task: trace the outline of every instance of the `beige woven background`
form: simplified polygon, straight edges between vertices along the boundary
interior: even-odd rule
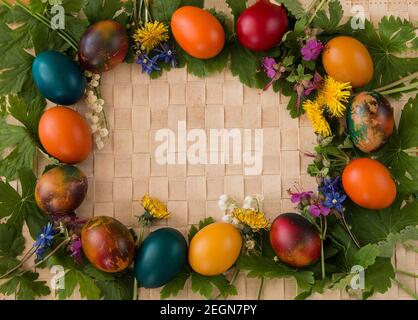
[[[80,167],[89,177],[88,197],[78,212],[79,216],[87,218],[96,215],[105,215],[115,217],[127,225],[137,227],[136,216],[144,212],[137,201],[147,192],[167,203],[172,215],[166,224],[186,232],[189,226],[208,216],[220,219],[223,214],[216,205],[219,195],[225,193],[241,202],[246,195],[264,194],[264,209],[270,219],[283,212],[294,211],[286,190],[295,185],[299,185],[306,190],[315,190],[316,182],[305,173],[310,159],[303,156],[303,151],[313,151],[315,136],[307,118],[291,119],[286,109],[287,98],[269,91],[264,92],[245,87],[228,72],[201,79],[188,75],[184,69],[177,69],[164,74],[162,78],[153,80],[142,74],[138,65],[123,64],[113,71],[104,74],[102,89],[106,105],[106,110],[112,134],[104,150],[96,151]],[[155,131],[162,128],[172,128],[176,133],[178,120],[187,120],[187,128],[225,128],[264,129],[264,154],[262,176],[244,176],[242,165],[158,165],[153,155],[157,144],[154,139]],[[393,0],[389,1],[342,1],[347,16],[352,5],[364,5],[366,16],[377,22],[382,16],[392,14],[417,22],[418,12],[418,0]],[[268,280],[265,285],[263,299],[292,299],[296,294],[296,283],[292,280]],[[418,273],[418,255],[398,247],[394,261],[398,268]],[[230,299],[255,299],[259,280],[247,279],[241,275],[236,283],[239,295]],[[385,295],[376,295],[374,299],[409,299],[408,295],[394,285]],[[322,295],[314,295],[312,299],[350,299],[346,292],[330,291]],[[139,289],[139,299],[159,299],[159,290]],[[223,0],[206,0],[206,6],[227,10]],[[400,280],[417,292],[418,281],[408,277],[399,276]],[[199,299],[189,288],[179,295],[179,299]],[[393,102],[397,120],[404,101]],[[49,280],[51,276],[48,270],[39,270],[42,279]],[[39,171],[45,164],[40,160]],[[82,113],[85,106],[79,106]],[[54,299],[53,292],[49,298]]]

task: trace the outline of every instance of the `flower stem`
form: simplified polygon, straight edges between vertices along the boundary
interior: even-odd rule
[[[399,80],[392,83],[379,88],[372,90],[379,92],[387,90],[409,81],[414,80],[418,78],[418,72],[415,72],[415,73],[400,79]]]
[[[394,278],[393,281],[403,290],[409,295],[416,300],[418,300],[418,296],[414,291],[398,280],[399,279]]]
[[[418,278],[418,274],[416,274],[406,271],[398,269],[395,269],[395,272],[400,274],[414,278]]]
[[[325,4],[329,0],[321,0],[321,1],[317,7],[315,9],[313,13],[309,19],[307,25],[309,26],[313,21],[319,11]]]
[[[325,264],[324,245],[324,241],[326,236],[327,228],[327,221],[326,217],[322,218],[324,217],[320,216],[320,229],[321,235],[320,240],[321,238],[321,267],[322,279],[325,279],[326,275],[325,268]],[[324,223],[323,221],[324,219]]]
[[[362,248],[361,247],[358,241],[354,235],[351,231],[351,230],[347,223],[346,222],[344,215],[341,219],[343,222],[344,226],[351,238],[358,248]]]
[[[262,276],[258,290],[257,296],[257,300],[261,300],[261,297],[263,290],[265,278],[263,277]]]
[[[56,247],[46,256],[42,259],[33,265],[32,268],[35,268],[41,264],[46,261],[56,253],[60,248],[69,243],[71,239],[69,238],[68,238],[64,240]]]
[[[410,83],[409,85],[393,89],[391,89],[384,91],[380,91],[379,93],[383,95],[388,95],[390,94],[403,92],[411,90],[416,89],[418,88],[418,81],[416,82]]]
[[[2,279],[9,275],[20,268],[36,251],[39,246],[37,247],[33,247],[25,254],[20,262],[14,267],[8,271],[4,274],[0,276],[0,279]]]
[[[52,30],[57,31],[58,35],[65,41],[75,50],[77,51],[78,50],[77,43],[69,34],[64,31],[52,29],[50,24],[48,20],[42,15],[41,14],[32,12],[26,5],[19,0],[16,0],[16,5],[22,9],[31,16],[39,22],[43,24]]]

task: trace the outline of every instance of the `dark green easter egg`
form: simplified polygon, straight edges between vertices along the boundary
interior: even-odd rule
[[[46,51],[37,55],[32,65],[32,75],[35,85],[42,95],[44,97],[57,104],[68,106],[76,103],[83,97],[86,86],[86,81],[81,68],[72,60],[67,56],[62,53],[55,51]]]
[[[156,288],[165,284],[174,278],[182,269],[186,262],[187,256],[187,244],[185,239],[179,231],[171,228],[162,228],[151,233],[144,241],[140,247],[137,254],[134,267],[135,275],[138,282],[141,287],[150,288]]]
[[[394,120],[393,109],[387,99],[378,93],[374,92],[362,92],[355,96],[349,106],[347,114],[347,125],[350,137],[355,146],[366,154],[377,150],[384,145],[392,134],[395,124]]]

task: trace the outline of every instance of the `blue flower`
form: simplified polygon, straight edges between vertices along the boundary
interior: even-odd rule
[[[177,66],[177,58],[175,50],[173,48],[169,47],[167,43],[164,43],[160,45],[160,49],[156,49],[153,51],[157,53],[157,59],[160,59],[164,61],[164,63],[169,64],[174,68]]]
[[[138,57],[136,63],[140,64],[142,67],[142,73],[145,73],[150,74],[154,71],[159,71],[160,69],[161,68],[157,65],[158,57],[158,56],[151,58],[146,54],[145,53],[141,53]]]
[[[342,204],[345,200],[347,196],[345,194],[341,186],[340,177],[336,176],[338,177],[332,178],[325,178],[323,187],[319,188],[320,192],[324,195],[325,199],[323,202],[324,206],[331,209],[335,208],[338,212],[343,213],[344,208]]]
[[[48,223],[47,225],[42,228],[42,233],[38,235],[38,236],[33,246],[35,248],[35,252],[38,260],[41,259],[45,251],[45,250],[49,249],[52,245],[53,240],[55,236],[55,231],[53,227],[52,223]]]

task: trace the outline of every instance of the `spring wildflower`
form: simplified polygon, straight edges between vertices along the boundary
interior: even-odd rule
[[[158,71],[161,69],[160,68],[157,63],[158,57],[159,56],[156,56],[152,58],[145,54],[140,54],[137,59],[136,63],[142,66],[142,73],[150,74],[154,71]]]
[[[33,246],[35,248],[35,252],[38,260],[41,259],[46,250],[50,248],[54,239],[56,233],[53,227],[53,223],[48,223],[47,225],[42,228],[42,232],[38,236]]]
[[[233,212],[232,213],[233,217],[239,221],[241,223],[249,227],[254,230],[266,229],[269,227],[269,223],[265,217],[264,213],[262,212],[251,209],[235,208]]]
[[[321,203],[319,202],[315,202],[317,203],[311,204],[308,208],[308,210],[311,215],[315,217],[317,217],[322,216],[320,215],[327,216],[330,212],[330,208],[326,207]]]
[[[322,87],[321,88],[317,99],[320,104],[325,106],[331,116],[338,117],[342,117],[346,110],[346,105],[343,103],[347,103],[350,96],[351,91],[352,87],[349,82],[345,83],[334,80],[332,77],[327,76]]]
[[[294,193],[289,190],[288,191],[288,192],[291,196],[291,202],[294,203],[299,203],[305,199],[309,199],[313,194],[313,192],[311,191],[306,192]]]
[[[305,61],[313,61],[317,59],[322,51],[324,47],[320,40],[314,39],[309,39],[306,43],[301,49],[301,52],[302,56]]]
[[[159,45],[169,39],[168,29],[167,25],[163,23],[158,21],[148,22],[142,27],[137,30],[133,36],[134,40],[140,45],[141,50],[147,53],[151,52],[154,49]]]
[[[145,195],[141,200],[141,204],[144,208],[148,214],[152,216],[152,218],[159,219],[166,219],[168,218],[170,214],[167,210],[166,206],[157,199],[156,198],[152,199],[149,195]]]
[[[321,106],[317,100],[313,101],[308,99],[303,103],[303,107],[306,113],[306,114],[313,126],[315,133],[322,135],[324,137],[331,136],[331,128],[324,115]]]
[[[154,50],[157,54],[158,58],[159,61],[160,59],[165,62],[163,63],[170,64],[173,68],[177,67],[178,62],[177,61],[176,51],[172,48],[166,43],[164,43],[159,46],[161,47]]]
[[[334,178],[326,178],[324,181],[324,185],[319,189],[325,198],[323,202],[324,206],[330,209],[336,209],[339,213],[343,213],[344,208],[342,204],[345,200],[347,196],[345,194],[341,186],[340,178],[338,176]]]

